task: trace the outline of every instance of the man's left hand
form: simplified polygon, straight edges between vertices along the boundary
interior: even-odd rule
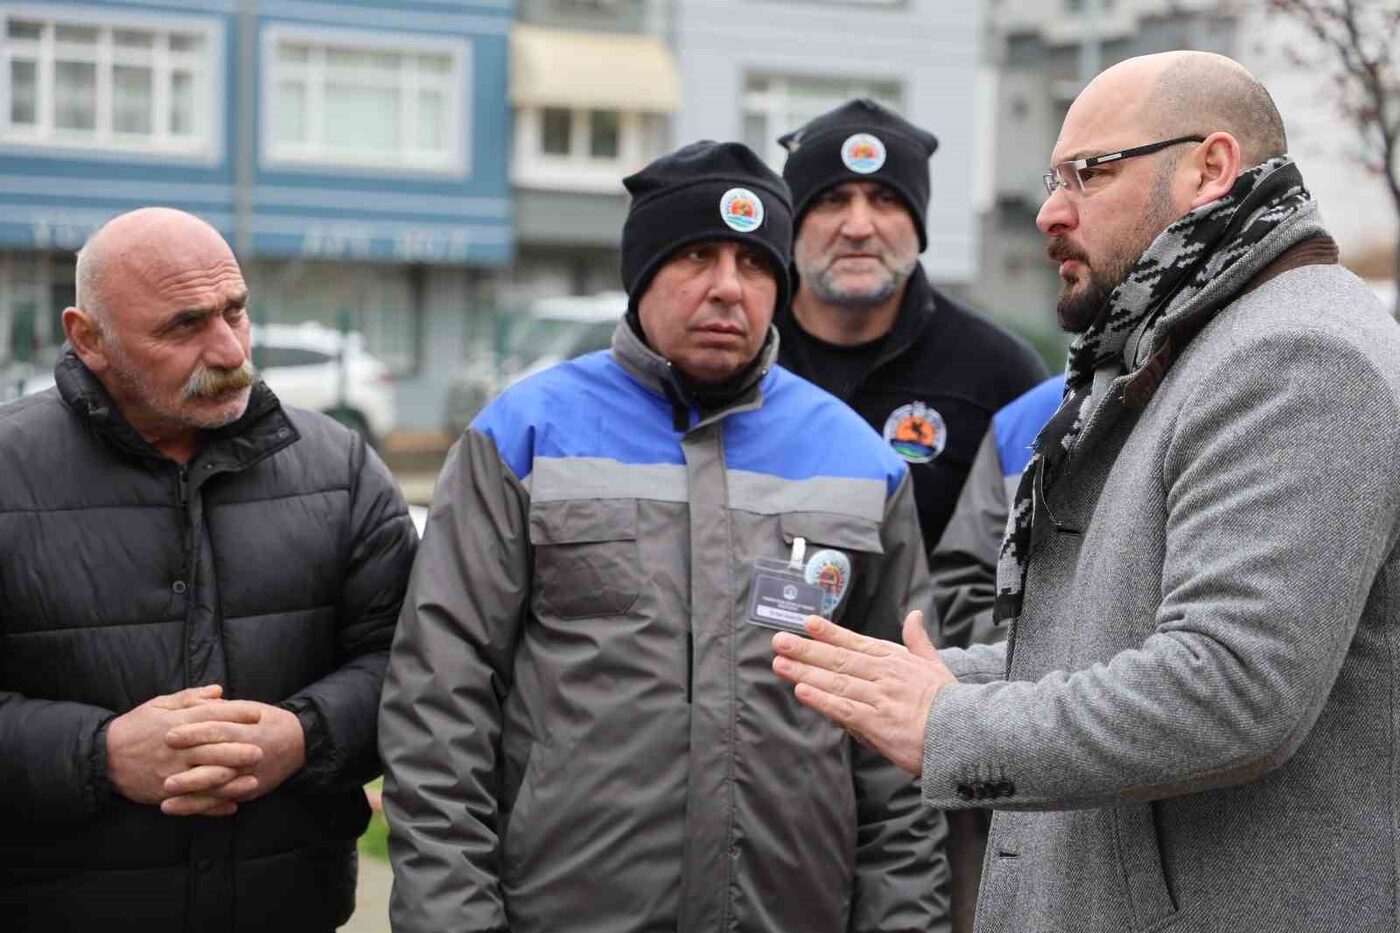
[[[923,613],[915,610],[905,618],[902,645],[861,635],[812,615],[803,622],[810,641],[789,633],[778,633],[773,639],[775,673],[794,684],[797,698],[848,731],[854,737],[916,776],[921,774],[926,721],[936,693],[957,680],[939,658],[923,627]]]
[[[222,792],[228,778],[216,769],[196,767],[168,777],[163,785],[167,796],[160,806],[166,815],[197,815],[217,808],[228,801],[239,803],[255,799],[273,791],[305,764],[305,736],[299,718],[293,713],[280,707],[258,703],[263,713],[256,724],[250,725],[213,721],[186,724],[170,730],[166,736],[167,745],[177,749],[227,742],[247,743],[262,748],[263,756],[250,772],[256,779],[256,785],[250,791],[233,795]]]

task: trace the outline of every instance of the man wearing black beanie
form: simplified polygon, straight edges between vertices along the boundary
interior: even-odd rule
[[[1045,366],[1026,343],[931,286],[917,257],[927,248],[926,215],[930,190],[929,160],[939,144],[934,136],[871,100],[852,100],[779,139],[789,153],[782,172],[794,195],[797,230],[794,255],[798,284],[792,305],[775,321],[781,336],[781,364],[844,400],[875,428],[911,469],[925,549],[931,552],[942,535],[994,412],[1044,379]],[[949,815],[955,929],[970,931],[980,869],[985,820],[975,811]]]
[[[947,930],[942,814],[923,806],[910,777],[801,704],[774,674],[770,627],[798,627],[807,612],[841,620],[874,637],[896,638],[906,613],[931,599],[908,468],[853,411],[777,365],[772,314],[787,297],[793,215],[786,184],[741,144],[701,142],[664,157],[624,181],[633,199],[622,234],[622,276],[631,300],[610,349],[561,364],[509,388],[477,416],[449,457],[437,487],[386,679],[379,727],[395,884],[390,913],[396,933],[468,929],[528,933],[558,930],[852,933]]]
[[[797,226],[794,254],[798,285],[792,304],[776,321],[782,339],[781,364],[823,387],[855,408],[911,466],[925,547],[931,550],[941,536],[992,413],[1045,378],[1045,366],[1027,344],[930,286],[917,257],[927,246],[925,222],[930,190],[929,160],[939,145],[935,137],[873,101],[858,98],[816,118],[778,140],[790,152],[782,172],[793,193]]]

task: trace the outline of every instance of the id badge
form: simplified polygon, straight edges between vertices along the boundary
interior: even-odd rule
[[[794,541],[792,558],[788,562],[765,558],[756,559],[753,566],[753,579],[746,621],[752,624],[806,635],[802,624],[808,615],[823,615],[824,590],[819,586],[808,582],[804,575],[805,539],[798,538]]]

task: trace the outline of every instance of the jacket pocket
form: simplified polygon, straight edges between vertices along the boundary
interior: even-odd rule
[[[841,514],[818,512],[793,512],[780,515],[780,527],[784,542],[789,547],[799,536],[807,542],[803,571],[807,581],[819,586],[826,592],[829,602],[825,605],[823,615],[839,622],[851,592],[859,583],[861,577],[871,570],[871,561],[884,553],[879,524],[874,521]]]
[[[565,619],[617,615],[627,612],[639,596],[642,576],[637,541],[637,504],[633,499],[593,499],[543,502],[532,505],[529,521],[529,532],[534,551],[536,615]]]
[[[984,858],[982,876],[975,911],[977,933],[1013,933],[1021,882],[1022,862],[1020,847],[1009,817],[1002,815],[994,815]]]
[[[1142,931],[1153,929],[1177,912],[1178,908],[1170,886],[1162,855],[1160,835],[1156,817],[1158,810],[1157,805],[1149,804],[1122,807],[1114,809],[1121,862],[1135,921],[1134,929]]]

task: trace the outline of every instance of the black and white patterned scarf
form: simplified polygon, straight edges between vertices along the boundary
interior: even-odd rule
[[[1208,283],[1241,260],[1255,259],[1261,267],[1273,258],[1252,256],[1268,234],[1312,202],[1296,165],[1286,156],[1269,160],[1240,175],[1228,195],[1193,210],[1167,227],[1152,243],[1110,295],[1105,310],[1070,346],[1066,374],[1066,389],[1061,405],[1037,437],[1034,453],[1018,485],[998,563],[994,618],[998,623],[1019,616],[1032,539],[1033,492],[1038,481],[1048,490],[1079,438],[1096,371],[1116,363],[1121,374],[1126,372],[1125,347],[1133,334],[1147,334],[1170,309],[1174,318]],[[1227,295],[1202,316],[1205,321],[1234,297]]]

